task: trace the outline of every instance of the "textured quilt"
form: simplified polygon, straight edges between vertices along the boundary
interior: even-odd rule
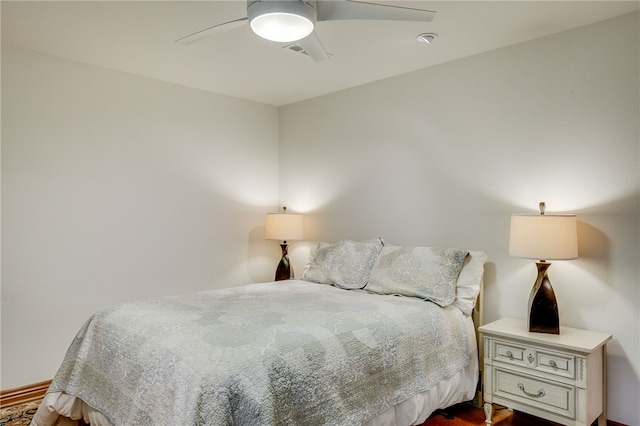
[[[173,297],[158,298],[126,304],[97,313],[81,329],[74,340],[50,388],[50,392],[60,391],[79,397],[121,425],[356,425],[446,378],[450,377],[469,363],[463,316],[456,308],[443,309],[432,303],[412,298],[374,294],[301,281],[288,281],[253,285]]]

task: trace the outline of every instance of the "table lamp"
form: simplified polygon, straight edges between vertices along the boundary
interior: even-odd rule
[[[290,279],[294,277],[294,271],[288,256],[288,245],[287,241],[300,240],[303,238],[303,216],[299,214],[287,214],[285,206],[282,213],[269,213],[266,217],[266,239],[271,240],[278,240],[283,242],[280,244],[282,251],[282,256],[276,270],[275,279],[277,281]]]
[[[540,215],[511,215],[509,255],[522,258],[539,259],[537,263],[537,277],[531,292],[528,304],[528,321],[529,331],[552,334],[560,334],[557,302],[547,271],[551,264],[546,260],[566,260],[578,258],[577,239],[577,224],[575,215],[545,215],[545,202],[540,202]]]

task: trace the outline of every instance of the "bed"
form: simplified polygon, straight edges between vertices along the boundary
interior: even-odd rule
[[[475,398],[478,379],[477,327],[481,313],[479,299],[486,255],[478,251],[424,247],[388,246],[378,239],[361,242],[346,240],[333,244],[320,243],[311,255],[301,279],[248,285],[183,295],[142,300],[107,309],[94,314],[77,333],[31,425],[37,426],[91,423],[95,425],[408,425],[423,423],[434,410]]]

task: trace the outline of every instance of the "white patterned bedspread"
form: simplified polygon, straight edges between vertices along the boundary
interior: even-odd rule
[[[158,298],[131,303],[97,313],[83,326],[74,340],[49,390],[77,396],[119,425],[356,425],[454,375],[469,363],[463,313],[454,308],[441,308],[432,303],[412,298],[371,294],[361,291],[349,291],[325,285],[293,280],[284,282],[259,284],[173,297]]]

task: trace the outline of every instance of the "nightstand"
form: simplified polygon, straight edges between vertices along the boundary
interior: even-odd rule
[[[609,334],[564,327],[560,327],[560,334],[529,333],[525,320],[505,318],[480,327],[479,331],[484,339],[484,406],[487,425],[492,425],[493,403],[501,405],[565,425],[578,426],[589,426],[598,418],[598,426],[606,426],[606,343],[612,338]]]

